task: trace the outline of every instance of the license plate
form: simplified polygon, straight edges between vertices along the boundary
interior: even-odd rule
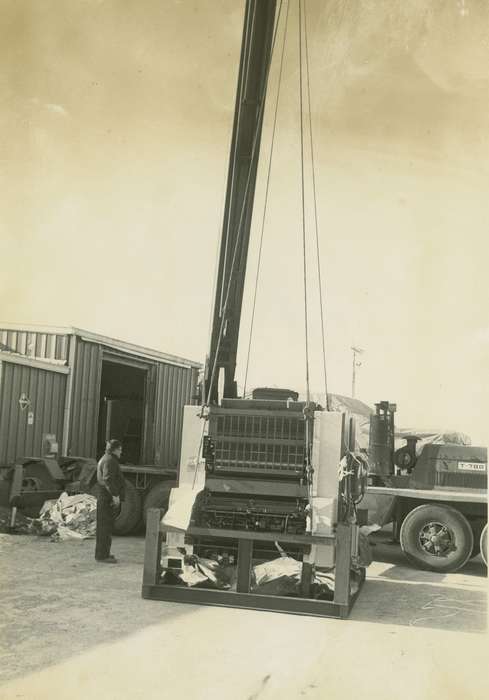
[[[458,462],[458,469],[464,471],[482,472],[486,472],[487,467],[486,463],[470,462]]]

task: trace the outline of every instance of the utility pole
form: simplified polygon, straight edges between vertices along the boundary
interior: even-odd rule
[[[355,398],[356,378],[356,368],[361,366],[362,362],[357,362],[357,355],[363,354],[364,350],[358,347],[350,346],[353,354],[352,365],[352,398]]]

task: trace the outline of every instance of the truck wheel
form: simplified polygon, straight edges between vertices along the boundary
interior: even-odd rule
[[[462,567],[471,556],[474,540],[473,533],[469,523],[463,514],[454,508],[445,505],[425,504],[409,512],[401,526],[400,537],[401,548],[411,563],[420,568],[427,570],[446,573],[456,571]]]
[[[480,552],[483,560],[487,567],[487,535],[488,525],[486,524],[482,531],[480,539]]]
[[[120,511],[114,521],[113,533],[119,535],[124,535],[128,534],[136,528],[140,521],[142,512],[141,498],[134,485],[125,478],[125,500],[121,504]],[[90,490],[91,495],[98,497],[98,485],[95,483]]]
[[[128,480],[124,478],[125,484],[125,499],[121,504],[120,514],[114,519],[114,534],[123,535],[129,534],[138,524],[140,520],[142,507],[141,498],[135,486]]]
[[[145,525],[146,523],[148,509],[153,508],[160,508],[165,511],[168,509],[169,499],[171,488],[167,483],[163,481],[156,484],[152,487],[146,496],[143,507],[143,519]]]
[[[474,542],[471,554],[471,559],[477,557],[480,552],[480,546],[481,536],[483,528],[483,523],[477,522],[471,522],[471,525],[473,534]]]

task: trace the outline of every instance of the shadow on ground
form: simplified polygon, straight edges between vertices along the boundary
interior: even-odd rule
[[[114,540],[113,551],[120,556],[120,563],[115,566],[95,563],[93,555],[94,542],[90,541],[52,543],[46,538],[0,535],[0,563],[2,595],[0,605],[0,683],[65,660],[100,644],[118,640],[150,625],[191,614],[195,607],[150,601],[141,599],[141,586],[144,552],[144,538],[119,538]]]
[[[374,562],[367,570],[367,580],[351,615],[351,620],[374,622],[385,624],[421,627],[458,632],[484,632],[487,627],[487,570],[479,556],[471,561],[459,572],[451,574],[440,574],[410,567],[398,544],[393,543],[383,532],[372,538]]]
[[[388,581],[377,578],[367,581],[351,615],[351,620],[374,622],[392,625],[412,626],[458,632],[473,632],[484,633],[487,625],[486,595],[484,591],[433,584],[412,583],[408,581]]]

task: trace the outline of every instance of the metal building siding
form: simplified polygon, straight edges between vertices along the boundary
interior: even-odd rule
[[[83,341],[78,339],[73,370],[73,391],[71,403],[70,435],[68,449],[71,455],[95,458],[96,453],[102,360],[103,349],[100,345]]]
[[[5,361],[0,363],[0,464],[12,463],[18,456],[40,456],[42,449],[42,436],[46,433],[55,434],[60,444],[62,439],[64,406],[67,375],[61,373],[12,363]],[[22,410],[19,404],[19,398],[24,392],[32,403],[27,409]],[[33,425],[28,425],[29,411],[34,414]]]
[[[36,332],[0,329],[0,343],[8,350],[28,356],[46,359],[68,361],[68,356],[69,336],[66,334],[59,334],[43,332]]]
[[[155,463],[163,467],[176,467],[179,463],[183,417],[183,407],[191,403],[195,384],[195,371],[190,368],[179,367],[161,363],[158,367],[157,384],[155,426],[154,447]]]

